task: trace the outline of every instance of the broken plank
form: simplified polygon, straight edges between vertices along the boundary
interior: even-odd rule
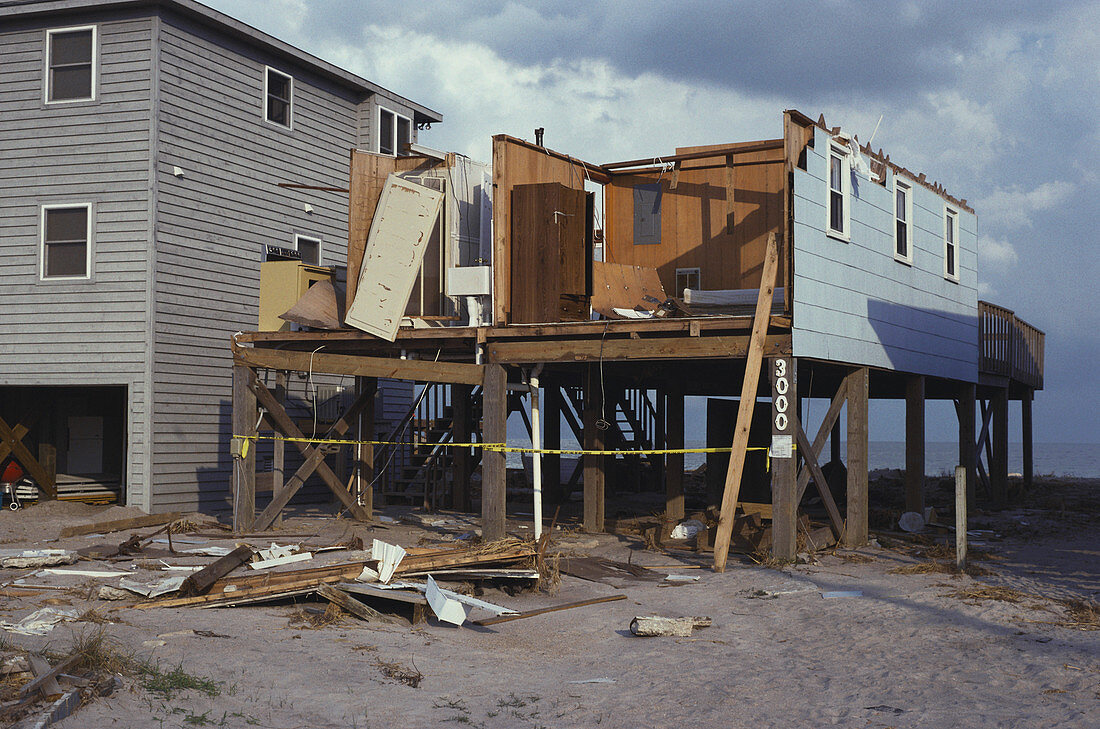
[[[42,689],[44,695],[61,694],[61,687],[57,684],[56,677],[78,664],[81,659],[80,654],[73,654],[51,668],[45,658],[34,654],[29,654],[28,660],[34,673],[36,674],[36,678],[21,687],[19,693],[25,696],[37,690]]]
[[[689,637],[694,629],[708,627],[712,625],[712,619],[708,617],[678,617],[674,618],[658,616],[638,616],[633,618],[629,626],[629,630],[633,635],[641,637],[667,636],[676,637]]]
[[[66,527],[60,531],[59,538],[66,538],[91,534],[107,533],[154,526],[159,526],[173,522],[182,518],[185,514],[177,512],[143,516],[127,519],[107,521]]]
[[[586,600],[527,611],[512,615],[505,615],[474,621],[474,625],[486,626],[509,621],[527,618],[547,613],[626,599],[626,595],[619,594]]]
[[[254,552],[248,545],[243,545],[236,548],[229,554],[219,559],[188,577],[181,586],[180,591],[181,595],[185,597],[199,595],[207,592],[217,580],[224,577],[249,560]]]
[[[365,621],[393,622],[391,618],[355,599],[346,593],[328,584],[321,584],[317,588],[318,595],[335,604],[348,612]]]

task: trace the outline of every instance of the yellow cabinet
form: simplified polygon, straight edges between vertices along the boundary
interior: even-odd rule
[[[320,281],[333,279],[334,272],[332,268],[312,265],[294,261],[273,261],[261,263],[261,268],[258,331],[291,331],[292,324],[278,317],[288,311],[311,286]]]

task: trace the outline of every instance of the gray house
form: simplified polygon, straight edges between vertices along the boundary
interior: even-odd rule
[[[228,343],[235,331],[256,329],[261,264],[272,247],[297,249],[304,260],[330,266],[346,264],[348,197],[338,192],[279,186],[347,187],[350,148],[393,154],[415,140],[418,127],[443,120],[441,115],[191,0],[47,0],[0,4],[0,418],[28,431],[23,441],[33,453],[44,444],[55,451],[58,478],[119,489],[126,502],[153,511],[194,508],[225,499],[229,477],[231,370]],[[294,380],[289,388],[302,390],[314,383]]]

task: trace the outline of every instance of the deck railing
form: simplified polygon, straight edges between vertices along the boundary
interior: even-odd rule
[[[984,301],[978,301],[980,338],[979,369],[983,373],[1008,377],[1034,389],[1043,389],[1045,333],[1016,316],[1013,311]]]

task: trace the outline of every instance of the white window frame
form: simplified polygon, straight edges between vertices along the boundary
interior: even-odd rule
[[[914,256],[913,243],[914,239],[913,214],[913,184],[899,180],[895,175],[893,191],[894,235],[894,259],[908,265],[912,265]],[[905,190],[906,196],[905,210],[906,238],[905,245],[906,255],[899,254],[899,242],[897,228],[897,195],[899,187]]]
[[[308,265],[322,265],[324,250],[324,241],[320,236],[295,233],[293,240],[294,250],[300,252],[300,240],[303,239],[310,241],[316,242],[318,252],[317,263]]]
[[[943,267],[943,275],[945,279],[958,283],[960,279],[960,256],[959,233],[959,211],[945,204],[943,219],[943,240],[944,244]],[[948,270],[948,250],[952,246],[954,250],[954,272]],[[949,244],[949,231],[951,241]]]
[[[406,120],[409,124],[410,133],[409,138],[411,144],[413,141],[413,122],[411,118],[393,110],[379,105],[376,117],[376,142],[375,146],[377,153],[397,157],[402,156],[401,151],[398,147],[397,131],[398,129],[398,118]],[[394,119],[392,129],[391,148],[394,150],[392,154],[382,152],[381,135],[381,120],[383,112],[393,115]]]
[[[95,101],[97,97],[98,75],[98,29],[96,25],[78,26],[46,29],[46,46],[44,68],[43,100],[46,105],[79,103]],[[50,76],[53,36],[59,34],[86,31],[90,30],[92,35],[91,72],[90,96],[81,98],[52,100],[51,95],[52,85]]]
[[[67,281],[90,280],[92,271],[92,251],[93,207],[91,203],[66,203],[62,204],[44,204],[40,206],[39,264],[39,281]],[[86,220],[85,243],[86,250],[85,271],[84,276],[46,276],[46,222],[47,212],[52,210],[73,209],[82,209],[86,209]]]
[[[293,131],[295,113],[294,105],[295,90],[294,77],[273,67],[265,66],[263,79],[262,114],[263,120],[268,124],[283,130]],[[272,120],[269,116],[269,79],[272,72],[287,79],[289,84],[288,125]]]
[[[851,216],[851,159],[847,148],[830,141],[826,161],[826,170],[825,175],[826,189],[825,212],[825,228],[827,235],[845,242],[850,242]],[[833,190],[831,183],[832,160],[834,156],[839,157],[841,162],[841,187],[840,192],[843,206],[842,215],[843,230],[839,230],[832,227],[831,205]]]
[[[695,275],[699,288],[693,290],[701,290],[701,267],[687,267],[685,268],[679,268],[675,269],[675,280],[677,283],[677,288],[673,296],[679,297],[683,297],[683,290],[679,288],[678,282],[681,275],[686,276],[690,276]]]

